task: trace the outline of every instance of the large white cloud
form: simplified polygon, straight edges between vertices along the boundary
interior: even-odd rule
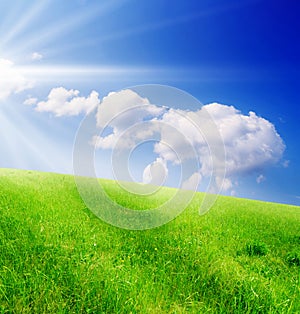
[[[79,97],[79,90],[68,90],[62,87],[58,87],[51,90],[46,101],[42,101],[37,103],[35,109],[40,112],[49,112],[53,113],[57,116],[75,116],[81,113],[90,113],[94,109],[95,109],[100,102],[97,91],[92,91],[88,97]]]
[[[163,108],[150,104],[148,100],[129,90],[125,90],[118,93],[112,93],[105,97],[99,106],[97,114],[98,127],[103,128],[106,124],[112,128],[112,132],[105,137],[97,136],[97,147],[106,149],[113,148],[122,132],[137,123],[144,121],[161,121],[159,129],[155,123],[152,128],[147,123],[147,128],[138,128],[139,134],[127,133],[123,140],[123,145],[134,145],[135,141],[144,139],[156,132],[160,132],[160,140],[154,146],[154,151],[158,156],[158,160],[166,167],[168,162],[176,164],[183,160],[188,160],[196,155],[192,150],[187,150],[187,140],[199,156],[201,166],[199,172],[192,175],[190,179],[186,181],[186,188],[196,180],[209,176],[212,171],[212,160],[210,154],[210,148],[206,141],[209,136],[209,145],[216,135],[211,128],[213,124],[222,137],[226,154],[226,160],[217,160],[220,164],[225,163],[227,178],[216,177],[216,184],[225,191],[233,188],[232,178],[252,173],[259,173],[266,167],[276,163],[280,160],[285,149],[285,145],[272,123],[252,112],[246,115],[233,107],[216,103],[209,104],[196,111],[189,111]],[[204,122],[201,127],[204,135],[199,128],[193,121],[195,117]],[[145,170],[144,177],[145,182],[150,179],[150,166]],[[206,124],[205,120],[209,115],[215,123]],[[178,136],[178,132],[183,135],[182,139]],[[175,133],[169,126],[174,127]],[[177,159],[179,155],[181,160]]]
[[[20,92],[33,87],[33,82],[25,77],[24,76],[21,72],[14,64],[12,61],[5,59],[0,59],[0,100],[4,100],[12,94]]]
[[[228,174],[252,172],[272,163],[276,163],[282,156],[285,146],[282,140],[276,131],[274,125],[265,119],[258,116],[252,111],[248,115],[244,115],[232,106],[228,106],[216,103],[206,105],[194,114],[201,116],[204,109],[214,120],[215,124],[219,131],[223,140],[226,153],[226,170]],[[173,125],[178,130],[190,141],[197,150],[203,162],[208,151],[204,136],[201,136],[201,130],[193,124],[189,117],[192,112],[172,109],[163,115],[162,122]],[[170,152],[165,145],[161,150],[158,143],[155,148],[156,153],[168,160],[175,161],[175,154]],[[174,134],[162,134],[162,139],[166,142],[174,143],[177,152],[180,151],[180,143]]]
[[[280,160],[285,149],[285,145],[276,130],[273,124],[267,120],[258,116],[252,111],[248,115],[244,115],[232,106],[227,106],[216,103],[205,105],[204,107],[211,115],[214,119],[224,142],[226,153],[226,171],[229,176],[236,174],[249,173],[261,170],[266,166],[274,164]]]

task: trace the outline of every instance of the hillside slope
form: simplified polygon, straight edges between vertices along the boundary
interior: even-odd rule
[[[300,287],[299,283],[300,257],[300,207],[284,205],[226,197],[219,197],[213,208],[205,216],[198,216],[197,207],[202,196],[200,192],[186,211],[172,222],[159,228],[145,231],[129,231],[110,226],[94,216],[80,199],[72,176],[18,170],[2,169],[0,173],[0,313],[186,313],[300,313]],[[105,181],[106,190],[124,205],[131,205],[136,208],[142,207],[141,201],[116,193],[116,184],[111,181]],[[164,198],[163,192],[156,198],[145,199],[144,202],[155,203]]]

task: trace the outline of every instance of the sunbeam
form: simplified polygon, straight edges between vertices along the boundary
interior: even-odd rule
[[[59,20],[55,20],[50,24],[43,28],[39,29],[35,32],[31,32],[30,37],[25,36],[17,43],[11,48],[18,54],[33,48],[34,47],[45,49],[45,47],[52,46],[53,42],[60,38],[64,37],[80,28],[84,25],[91,22],[95,19],[107,14],[119,8],[129,0],[114,0],[111,1],[101,2],[100,6],[98,2],[92,5],[87,6],[79,12],[72,14],[68,14],[64,16]]]
[[[17,110],[13,107],[8,108],[6,105],[5,108],[1,108],[0,113],[0,123],[1,129],[0,138],[1,144],[6,148],[4,153],[1,154],[0,161],[2,167],[8,164],[12,167],[27,169],[30,169],[36,167],[39,169],[49,169],[49,171],[54,171],[57,169],[57,165],[60,164],[61,172],[68,172],[70,167],[61,157],[65,154],[64,149],[56,145],[47,134],[43,133],[36,127]],[[52,144],[45,150],[43,144],[45,141]],[[53,156],[57,156],[54,159]]]
[[[27,32],[26,31],[26,30],[32,23],[35,18],[40,17],[41,12],[46,9],[50,1],[51,0],[46,0],[44,1],[37,1],[32,4],[23,14],[19,20],[13,26],[2,38],[0,41],[2,47],[5,47],[8,43],[12,41],[21,33]]]

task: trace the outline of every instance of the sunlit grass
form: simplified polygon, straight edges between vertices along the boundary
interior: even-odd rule
[[[203,216],[198,216],[198,208],[202,195],[198,194],[186,211],[172,222],[159,228],[145,231],[129,231],[116,228],[104,223],[89,211],[78,195],[73,177],[28,171],[0,170],[0,313],[209,313],[296,313],[300,311],[299,265],[300,235],[300,207],[225,197],[220,197],[209,213]],[[145,198],[128,198],[128,194],[121,192],[114,181],[102,181],[108,194],[123,206],[129,205],[137,209],[162,202],[173,190],[160,191],[158,195]]]

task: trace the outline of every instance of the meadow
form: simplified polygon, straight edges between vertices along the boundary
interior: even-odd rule
[[[204,216],[198,216],[198,206],[203,195],[198,193],[186,210],[172,222],[157,228],[143,231],[133,231],[116,228],[100,220],[88,209],[79,196],[72,176],[8,169],[0,169],[0,313],[293,313],[300,313],[300,207],[220,196],[211,210]],[[139,210],[160,202],[173,191],[166,189],[154,196],[135,198],[119,190],[116,182],[107,180],[102,182],[109,195],[121,204]]]

